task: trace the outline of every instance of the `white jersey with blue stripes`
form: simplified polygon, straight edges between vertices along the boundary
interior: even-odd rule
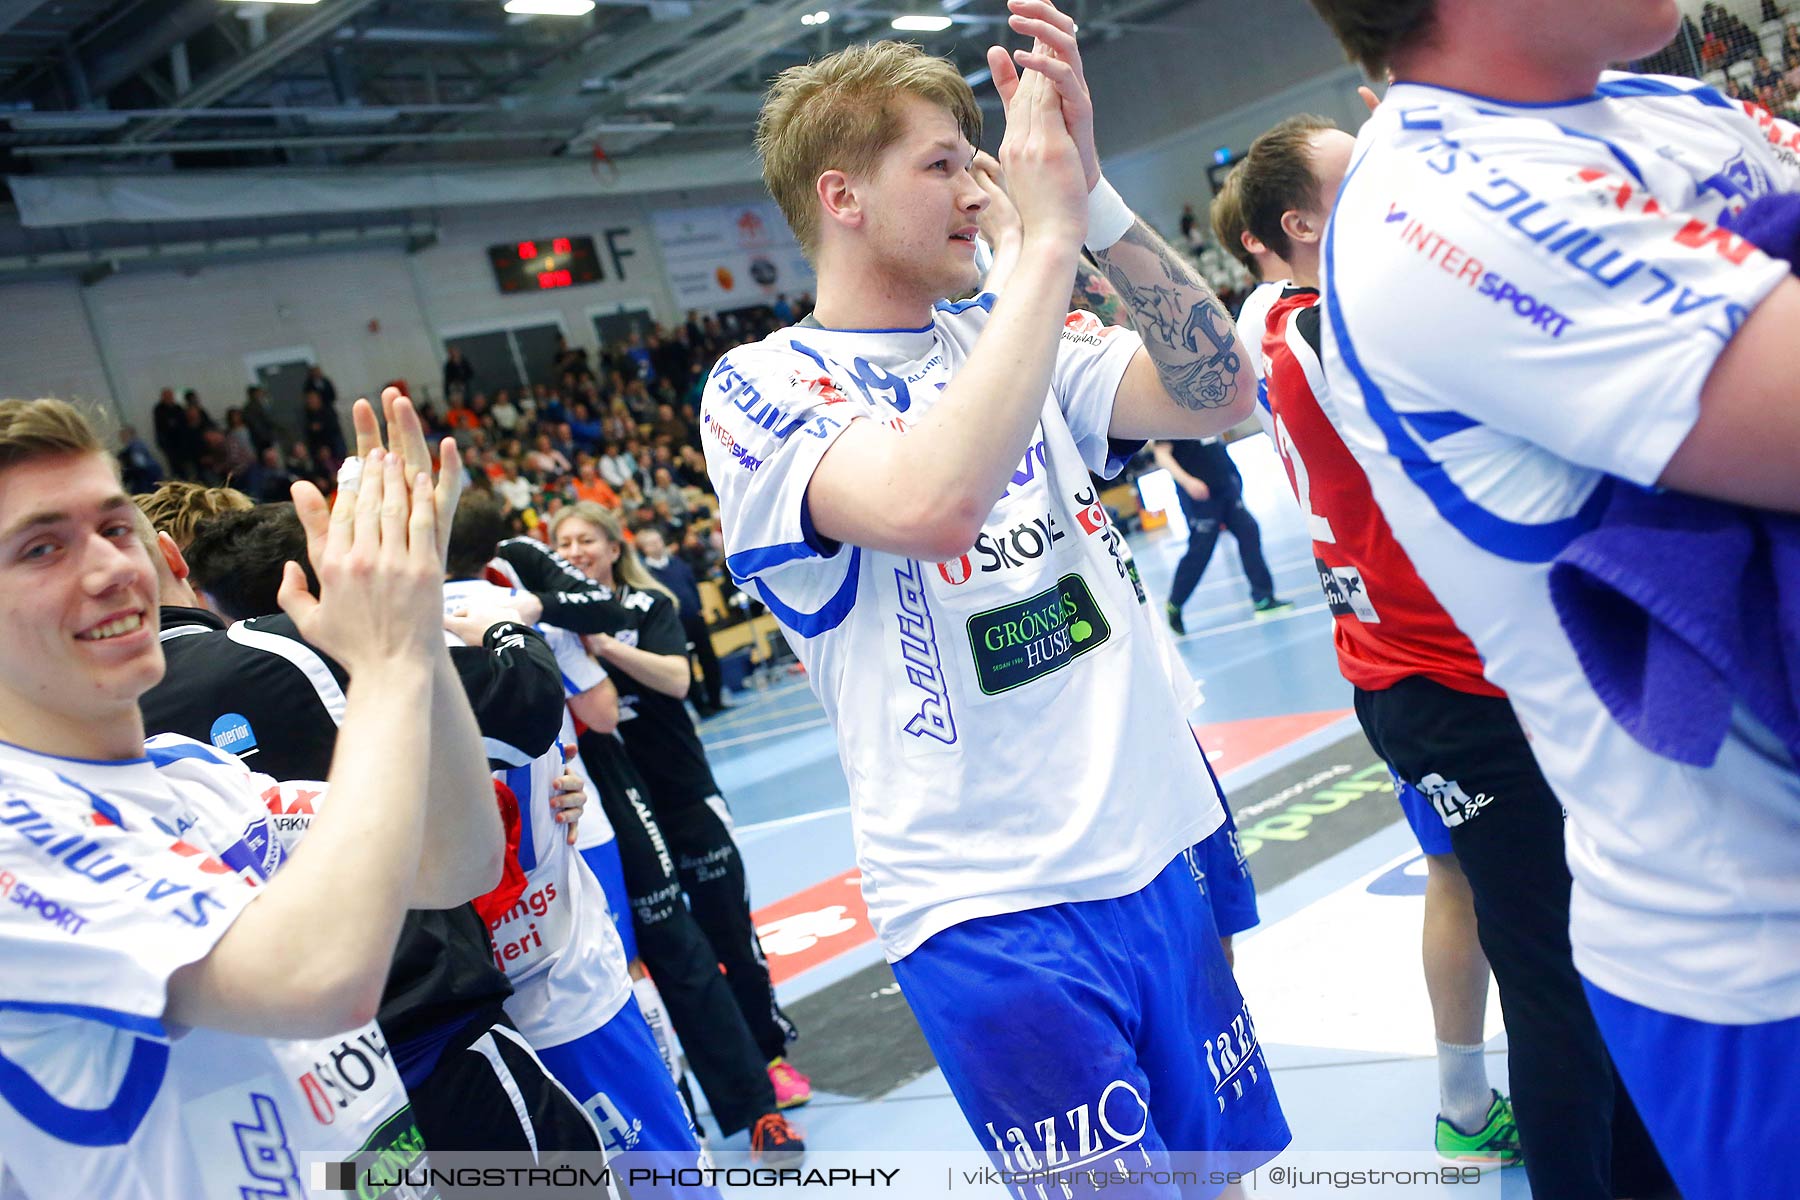
[[[973,349],[995,301],[987,296],[937,307],[930,323],[916,329],[849,331],[794,326],[724,355],[710,378],[702,404],[702,440],[719,497],[730,572],[780,620],[834,727],[850,793],[862,888],[874,927],[890,959],[902,958],[934,933],[969,919],[1134,892],[1223,821],[1217,798],[1194,799],[1206,769],[1179,709],[1090,470],[1111,476],[1122,466],[1106,436],[1116,390],[1141,341],[1084,313],[1070,314],[1039,421],[1013,477],[968,552],[941,564],[821,541],[812,531],[804,494],[819,460],[853,419],[874,420],[903,433],[930,408]]]
[[[143,758],[118,762],[75,761],[0,744],[0,945],[7,968],[0,989],[0,1157],[11,1180],[0,1191],[34,1197],[104,1197],[108,1200],[231,1200],[312,1196],[313,1168],[374,1148],[390,1152],[383,1162],[415,1163],[423,1151],[400,1080],[380,1031],[372,1022],[329,1038],[263,1039],[165,1023],[168,978],[179,968],[204,957],[285,859],[280,813],[307,813],[325,785],[281,784],[250,772],[230,754],[174,734],[150,740]],[[278,945],[266,947],[269,975],[283,978],[310,969]]]
[[[568,844],[566,825],[557,823],[551,803],[555,779],[565,771],[564,745],[574,746],[574,731],[565,709],[563,730],[556,743],[537,759],[493,773],[517,799],[521,824],[518,858],[527,882],[519,900],[489,928],[497,966],[507,974],[515,989],[504,1008],[533,1048],[561,1045],[599,1028],[615,1015],[632,993],[621,940],[611,920],[601,886],[576,848]],[[567,695],[576,696],[605,680],[605,671],[586,652],[579,636],[556,626],[538,625],[558,657]],[[504,605],[514,591],[479,579],[445,584],[445,612]],[[587,812],[598,814],[598,797],[590,794]]]
[[[1568,809],[1567,852],[1574,879],[1572,934],[1577,968],[1597,986],[1644,1006],[1714,1023],[1770,1022],[1800,1014],[1800,775],[1767,735],[1740,720],[1713,768],[1688,768],[1647,752],[1610,718],[1586,680],[1548,599],[1548,566],[1558,552],[1599,518],[1607,476],[1652,485],[1696,422],[1702,385],[1738,327],[1789,270],[1714,223],[1758,195],[1800,190],[1800,130],[1689,81],[1609,73],[1594,95],[1564,104],[1514,105],[1424,85],[1396,84],[1362,132],[1325,241],[1323,316],[1329,415],[1364,468],[1389,524],[1433,593],[1482,654],[1487,678],[1509,694],[1545,774]]]

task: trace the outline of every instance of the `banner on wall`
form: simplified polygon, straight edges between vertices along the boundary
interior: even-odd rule
[[[652,221],[677,308],[710,311],[735,309],[760,304],[772,304],[780,293],[792,297],[816,289],[813,274],[776,205],[768,200],[738,205],[723,205],[666,210],[655,214]]]

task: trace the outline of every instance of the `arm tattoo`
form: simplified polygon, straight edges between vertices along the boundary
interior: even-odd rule
[[[1123,298],[1126,313],[1141,336],[1166,391],[1179,407],[1194,411],[1227,407],[1237,398],[1244,361],[1231,317],[1221,301],[1192,265],[1170,247],[1139,218],[1116,245],[1095,254],[1096,261]]]

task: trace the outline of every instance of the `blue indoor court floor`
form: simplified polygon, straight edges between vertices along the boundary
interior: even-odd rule
[[[1294,1145],[1277,1162],[1308,1170],[1429,1170],[1437,1094],[1432,1026],[1419,960],[1424,866],[1382,769],[1357,731],[1299,514],[1265,437],[1233,445],[1280,593],[1293,609],[1255,620],[1233,540],[1226,535],[1188,608],[1180,652],[1205,691],[1206,703],[1192,715],[1233,806],[1258,885],[1262,924],[1238,939],[1236,969],[1294,1135]],[[791,1113],[818,1161],[838,1151],[979,1151],[906,1009],[857,903],[847,793],[830,730],[803,677],[794,673],[734,695],[735,708],[701,727],[716,773],[732,808],[780,998],[802,1030],[791,1058],[814,1079],[814,1101]],[[1525,1200],[1531,1193],[1517,1168],[1485,1176],[1479,1184],[1275,1185],[1261,1177],[1251,1196],[1480,1197]],[[1142,576],[1159,609],[1186,538],[1176,527],[1131,537]],[[1504,1092],[1507,1066],[1498,1001],[1490,991],[1488,1077]],[[712,1144],[738,1163],[745,1135],[719,1142]],[[1008,1196],[997,1186],[958,1188],[956,1195]]]

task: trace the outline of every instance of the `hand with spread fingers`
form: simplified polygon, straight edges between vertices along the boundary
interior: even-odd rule
[[[391,386],[383,390],[380,398],[391,450],[400,456],[409,480],[421,471],[432,474],[433,466],[423,428],[413,403],[396,388]],[[440,443],[434,488],[437,527],[443,557],[447,559],[449,535],[463,485],[463,474],[460,453],[453,439],[446,436]],[[365,461],[372,450],[385,448],[372,404],[365,398],[355,401],[352,412],[358,459]]]
[[[436,654],[442,654],[442,570],[435,501],[429,475],[421,471],[408,480],[400,457],[375,448],[366,456],[359,481],[342,486],[334,508],[311,482],[296,483],[291,492],[307,541],[307,552],[320,586],[320,595],[311,595],[299,563],[287,562],[277,599],[304,639],[326,651],[354,674],[411,664],[430,670]]]

